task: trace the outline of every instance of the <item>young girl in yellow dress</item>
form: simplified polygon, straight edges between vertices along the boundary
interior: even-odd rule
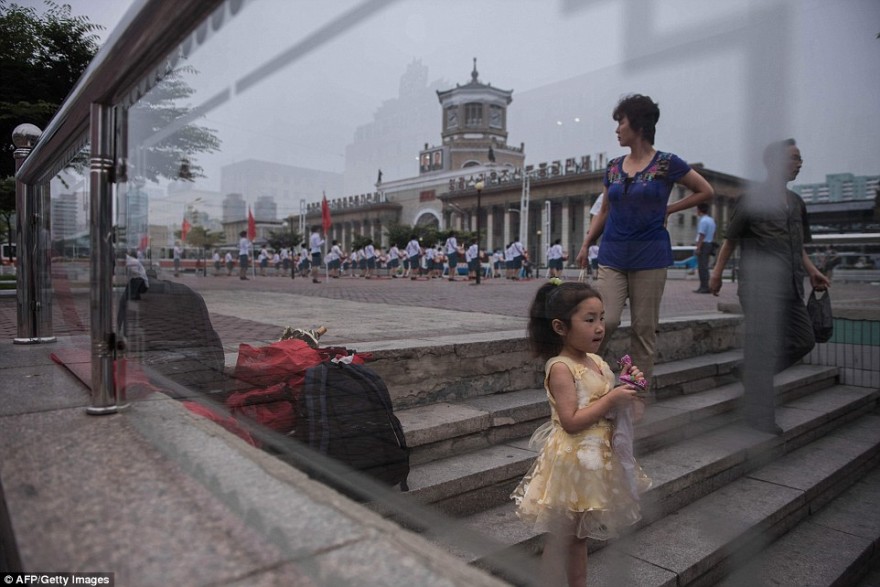
[[[542,559],[542,579],[549,585],[563,584],[566,577],[569,585],[585,586],[587,571],[586,538],[603,540],[616,536],[621,528],[634,524],[640,519],[639,493],[647,489],[651,482],[634,461],[622,462],[619,455],[631,455],[631,436],[628,446],[612,447],[612,436],[620,444],[628,442],[614,435],[615,419],[623,421],[634,411],[641,413],[642,404],[637,396],[638,386],[630,384],[615,385],[614,376],[606,362],[596,355],[605,334],[603,303],[598,293],[587,284],[554,280],[540,288],[531,306],[528,333],[533,353],[545,359],[545,388],[551,408],[551,420],[539,428],[532,437],[531,446],[541,447],[537,459],[511,496],[516,502],[518,516],[538,531],[548,533]],[[622,373],[640,384],[644,375],[635,365],[626,364]]]

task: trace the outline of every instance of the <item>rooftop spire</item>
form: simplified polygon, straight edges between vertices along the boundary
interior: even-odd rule
[[[477,58],[475,56],[473,59],[474,66],[473,64],[473,70],[471,75],[472,77],[472,82],[474,83],[478,83],[478,74],[476,62],[477,62]]]

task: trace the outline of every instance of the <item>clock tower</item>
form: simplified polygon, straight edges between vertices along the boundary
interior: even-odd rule
[[[513,167],[522,167],[524,156],[522,147],[516,148],[507,146],[507,108],[512,100],[512,90],[502,90],[480,82],[475,59],[470,82],[445,91],[437,91],[442,113],[442,146],[430,147],[426,144],[420,155],[420,173],[451,171],[481,165],[493,165]]]

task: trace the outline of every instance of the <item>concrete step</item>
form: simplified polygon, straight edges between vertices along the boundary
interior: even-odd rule
[[[549,407],[543,387],[500,393],[449,402],[422,405],[396,411],[405,432],[408,445],[412,450],[411,461],[414,465],[489,446],[531,434],[534,429],[549,417]],[[662,399],[704,391],[720,384],[732,382],[731,369],[742,361],[742,351],[737,350],[704,355],[657,366],[653,388],[657,397]]]
[[[838,386],[791,402],[778,409],[778,418],[786,432],[781,438],[757,432],[735,423],[641,458],[640,462],[656,485],[643,497],[643,520],[631,536],[608,545],[590,544],[589,584],[664,586],[710,585],[724,577],[728,570],[738,568],[765,549],[770,542],[833,500],[880,463],[880,415],[876,414],[880,391]],[[543,546],[543,538],[517,519],[511,502],[474,514],[462,521],[469,529],[481,532],[498,544],[508,545],[508,555],[535,556]],[[866,490],[871,499],[857,497],[828,506],[850,517],[833,528],[860,536],[855,544],[878,543],[880,520],[876,517],[877,486],[869,483]],[[453,546],[449,550],[478,565],[486,552],[462,552]],[[791,581],[772,585],[828,585],[836,583]],[[863,571],[868,563],[865,553],[852,548]],[[846,504],[859,502],[866,501],[865,509]],[[860,512],[869,518],[856,523]],[[739,585],[762,585],[747,581]]]
[[[741,401],[743,385],[735,381],[703,392],[666,398],[650,406],[636,429],[635,449],[639,455],[719,427],[730,421],[732,412],[736,410]],[[836,384],[837,370],[834,366],[816,369],[817,365],[796,365],[777,375],[774,380],[777,405],[782,404]]]
[[[853,585],[870,568],[872,559],[879,560],[880,524],[880,468],[875,468],[823,508],[813,511],[792,530],[770,545],[719,583],[719,587],[738,587],[764,585],[799,587],[837,585]],[[863,585],[880,585],[875,576],[875,581]]]
[[[706,354],[667,363],[662,363],[655,366],[651,386],[657,399],[694,393],[707,390],[734,380],[733,369],[742,363],[743,355],[741,348],[718,353]]]
[[[464,333],[448,336],[357,344],[357,351],[370,353],[373,357],[370,367],[376,371],[387,385],[392,402],[396,410],[490,395],[497,393],[538,388],[542,387],[543,373],[542,365],[532,357],[524,330],[484,333]],[[742,347],[742,317],[715,313],[705,315],[666,319],[659,324],[656,345],[656,367],[676,361],[731,351]],[[609,356],[618,357],[628,352],[630,345],[630,325],[624,324],[616,331],[609,344]]]
[[[856,419],[860,420],[859,428],[880,423],[880,415],[873,413],[880,399],[880,391],[846,386],[837,386],[791,401],[777,409],[777,419],[786,432],[779,437],[755,431],[737,421],[639,457],[640,464],[653,480],[653,487],[643,495],[642,526],[657,521],[722,488],[757,468],[824,437],[848,429],[845,424]],[[498,544],[524,549],[533,553],[540,550],[542,537],[516,518],[513,503],[508,499],[495,506],[469,516],[463,521],[467,527],[487,534]],[[481,553],[469,553],[464,556],[473,562],[479,558]],[[862,431],[870,436],[871,430]],[[592,549],[603,545],[593,544]]]
[[[411,453],[411,464],[415,466],[484,448],[528,436],[549,417],[549,407],[544,389],[531,389],[416,407],[395,411],[403,427]],[[661,394],[661,399],[650,406],[643,421],[637,429],[636,449],[646,451],[718,426],[736,406],[742,393],[741,383],[736,382],[700,392],[678,395]],[[727,371],[739,361],[739,352],[730,352],[668,364],[658,377],[660,381],[669,381],[676,385],[687,383],[698,387],[705,378],[714,381],[719,371]],[[777,393],[781,401],[834,384],[835,367],[798,365],[777,376]]]
[[[880,418],[873,414],[865,415],[735,480],[591,556],[589,571],[592,584],[638,584],[646,587],[714,585],[734,570],[745,574],[729,578],[728,585],[823,585],[844,584],[806,575],[807,568],[801,567],[796,575],[790,572],[778,582],[769,580],[766,575],[756,582],[737,582],[744,578],[754,578],[764,556],[771,556],[775,540],[795,527],[800,529],[789,538],[789,546],[808,549],[798,554],[815,565],[833,558],[846,574],[846,558],[866,568],[868,555],[880,537],[876,514],[860,529],[864,536],[854,535],[852,523],[859,515],[847,505],[854,498],[841,496],[847,489],[871,472],[875,475],[880,456]],[[810,528],[810,516],[830,502],[828,513],[817,520],[831,522],[835,511],[846,512],[834,522],[838,527]],[[840,540],[816,544],[803,542],[804,537],[823,533],[841,535]],[[866,493],[877,503],[876,487],[855,489],[856,500]],[[786,549],[786,542],[781,542],[776,550]],[[876,513],[876,505],[863,511]]]
[[[409,477],[410,496],[424,503],[428,503],[451,515],[462,516],[485,510],[506,502],[511,491],[528,469],[536,454],[528,448],[529,435],[497,445],[492,445],[420,464],[414,465]],[[637,446],[651,446],[654,452],[674,441],[678,443],[729,424],[737,418],[734,410],[741,394],[739,383],[715,390],[660,401],[649,409],[650,418],[636,428]],[[776,379],[777,395],[784,401],[794,401],[805,393],[802,389],[815,390],[833,384],[834,369],[814,366],[797,366],[781,374]],[[839,396],[847,407],[851,394],[844,393]],[[792,440],[803,432],[799,429],[791,432],[787,437]],[[703,447],[695,440],[694,452],[698,453]],[[657,406],[666,406],[662,411]]]

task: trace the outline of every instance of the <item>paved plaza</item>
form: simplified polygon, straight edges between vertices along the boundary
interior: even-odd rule
[[[450,282],[444,279],[366,279],[355,278],[323,279],[321,284],[313,284],[310,279],[273,276],[252,276],[247,281],[225,276],[184,274],[176,278],[167,271],[160,278],[178,281],[197,291],[205,300],[214,326],[228,352],[234,352],[240,342],[263,343],[277,339],[285,326],[313,328],[322,325],[328,328],[323,343],[348,345],[407,339],[423,339],[460,334],[524,330],[529,304],[543,279],[516,281],[504,279],[484,279],[480,285],[465,281]],[[662,302],[661,319],[667,319],[720,313],[720,308],[736,308],[736,284],[726,281],[719,296],[692,293],[697,286],[695,277],[671,271]],[[55,279],[56,293],[53,299],[53,326],[56,337],[87,335],[89,326],[89,301],[86,283],[71,283]],[[880,311],[880,285],[839,282],[832,285],[832,298],[835,309]],[[0,335],[12,339],[16,334],[15,296],[0,296]],[[629,321],[628,311],[624,312],[623,321]]]

